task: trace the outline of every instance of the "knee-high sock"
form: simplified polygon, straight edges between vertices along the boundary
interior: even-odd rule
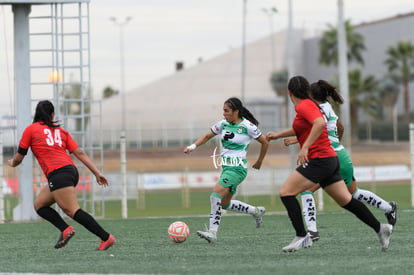
[[[353,198],[352,198],[350,202],[346,205],[342,207],[344,208],[356,215],[359,219],[369,226],[374,229],[374,231],[378,233],[380,229],[380,223],[364,204],[357,200]]]
[[[317,232],[316,213],[316,205],[312,192],[308,191],[306,191],[301,193],[301,198],[303,214],[306,225],[308,230],[310,230],[314,232]]]
[[[108,234],[96,221],[93,217],[86,212],[81,209],[78,209],[73,218],[76,221],[82,225],[88,230],[92,233],[99,237],[100,239],[104,241],[108,240],[109,236],[109,232]]]
[[[222,208],[221,201],[222,197],[216,193],[213,192],[210,197],[211,209],[209,223],[209,230],[213,232],[217,232],[220,225],[222,212]]]
[[[62,232],[69,226],[63,219],[56,210],[50,207],[43,207],[39,209],[38,208],[37,212],[39,216],[53,224],[56,227]]]
[[[224,209],[241,213],[248,214],[255,214],[256,212],[256,207],[248,204],[244,202],[236,200],[231,200],[229,205],[223,206],[223,210]]]
[[[369,205],[382,210],[386,213],[388,213],[392,210],[392,206],[386,201],[374,193],[368,190],[356,188],[358,189],[355,192],[352,196],[356,199]]]
[[[299,203],[295,196],[283,196],[285,197],[281,197],[281,199],[287,210],[288,215],[294,228],[296,232],[296,236],[302,237],[306,236],[306,231],[304,227],[301,210]]]

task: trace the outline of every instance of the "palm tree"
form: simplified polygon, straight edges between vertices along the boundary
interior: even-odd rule
[[[349,78],[349,99],[351,119],[351,137],[352,141],[357,141],[358,137],[358,115],[357,111],[359,107],[366,106],[366,104],[361,102],[362,98],[357,97],[359,93],[363,93],[365,89],[363,83],[367,84],[376,80],[371,76],[367,79],[363,79],[359,70],[358,70],[348,72]],[[319,43],[319,63],[325,65],[338,65],[338,51],[337,28],[329,24],[328,25],[328,30],[323,33]],[[349,19],[345,21],[345,26],[347,45],[347,58],[348,62],[354,61],[358,64],[363,65],[364,61],[362,55],[362,51],[365,50],[364,38],[361,34],[356,33]]]
[[[388,67],[389,72],[397,75],[401,81],[403,86],[404,104],[404,118],[408,121],[410,114],[409,84],[411,71],[411,68],[414,64],[414,45],[409,41],[401,41],[394,47],[390,46],[386,52],[388,57],[385,61],[385,63]]]
[[[398,86],[398,77],[394,75],[390,74],[387,74],[382,80],[380,86],[380,96],[383,103],[383,107],[385,112],[385,120],[388,121],[392,121],[393,119],[393,110],[398,98],[399,87]]]
[[[103,91],[103,97],[104,99],[109,98],[115,95],[119,94],[119,91],[115,90],[110,86],[106,86]]]
[[[357,141],[358,137],[358,112],[361,107],[366,113],[375,119],[379,117],[381,111],[380,106],[381,106],[381,102],[378,91],[378,82],[373,75],[369,75],[364,77],[359,69],[355,69],[348,72],[349,82],[350,107],[351,119],[351,125],[352,141]]]
[[[338,52],[337,31],[336,27],[328,23],[328,30],[323,33],[319,43],[320,48],[319,61],[320,64],[329,65],[338,65]],[[363,65],[364,61],[362,55],[362,51],[366,49],[363,36],[360,34],[355,32],[353,27],[349,19],[345,21],[345,26],[347,45],[347,58],[349,62],[355,61],[359,64]]]

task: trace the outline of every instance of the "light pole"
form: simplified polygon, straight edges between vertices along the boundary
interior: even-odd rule
[[[247,0],[243,0],[243,4],[242,23],[242,42],[241,69],[241,99],[244,103],[245,95],[245,89],[246,65],[246,27],[247,7]]]
[[[262,8],[262,11],[267,15],[269,20],[270,34],[270,41],[271,53],[272,71],[274,72],[276,67],[275,64],[275,51],[274,46],[275,48],[274,37],[274,32],[273,15],[277,13],[278,11],[275,6],[272,7],[268,8]]]
[[[288,4],[288,30],[286,48],[287,63],[288,75],[288,80],[293,77],[296,73],[295,63],[294,61],[295,57],[294,46],[294,42],[293,17],[293,13],[292,0],[287,0]],[[296,146],[290,146],[289,148],[291,159],[290,167],[295,170],[296,165],[296,161],[297,151]],[[288,120],[290,124],[293,121],[295,116],[295,111],[293,103],[288,99]]]
[[[351,143],[351,127],[350,114],[349,91],[348,66],[347,53],[347,49],[346,32],[344,14],[344,5],[343,0],[337,0],[338,10],[338,22],[337,29],[338,51],[338,66],[339,84],[341,93],[345,103],[340,106],[341,114],[341,120],[343,124],[344,128],[344,133],[342,142],[350,155],[352,154]]]
[[[120,146],[120,159],[122,179],[122,201],[121,205],[122,211],[122,218],[126,219],[128,217],[127,204],[127,173],[126,166],[127,162],[126,157],[126,121],[125,98],[125,87],[124,64],[124,28],[130,20],[131,21],[132,17],[125,17],[124,21],[119,21],[114,17],[110,17],[110,20],[116,24],[119,28],[120,54],[120,62],[121,92],[120,90],[121,98],[121,123]]]

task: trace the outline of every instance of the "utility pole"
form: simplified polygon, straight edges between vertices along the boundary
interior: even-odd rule
[[[127,163],[126,154],[126,120],[125,87],[124,60],[124,28],[127,24],[133,17],[125,17],[124,21],[120,22],[114,17],[110,17],[110,20],[116,24],[119,28],[120,54],[120,67],[121,89],[120,93],[121,95],[121,122],[120,145],[120,160],[122,179],[122,199],[121,204],[122,214],[122,218],[126,219],[128,217],[127,196],[127,171],[126,167]]]

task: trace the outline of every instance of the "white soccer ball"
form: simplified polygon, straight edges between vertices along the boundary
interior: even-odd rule
[[[180,221],[176,221],[171,224],[170,225],[168,228],[168,235],[171,240],[176,243],[181,243],[185,241],[186,241],[190,234],[189,228],[187,224],[185,223]]]

